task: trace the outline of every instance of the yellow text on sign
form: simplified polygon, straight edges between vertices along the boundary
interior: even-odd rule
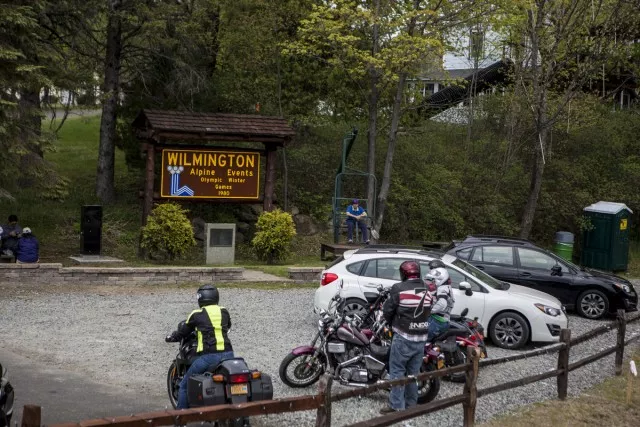
[[[620,230],[626,230],[627,228],[627,219],[621,219],[620,224]]]

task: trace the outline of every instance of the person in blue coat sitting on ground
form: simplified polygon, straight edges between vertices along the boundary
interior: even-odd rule
[[[353,199],[352,204],[347,207],[346,213],[347,217],[346,221],[348,234],[348,243],[353,243],[353,234],[354,228],[357,223],[361,231],[362,235],[362,241],[367,244],[369,244],[367,229],[367,225],[365,220],[367,216],[365,209],[360,206],[358,199]]]
[[[36,237],[32,233],[30,227],[25,227],[22,231],[22,235],[18,242],[16,252],[16,263],[35,263],[39,262],[39,243]]]

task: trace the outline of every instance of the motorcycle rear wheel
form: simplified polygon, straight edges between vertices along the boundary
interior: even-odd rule
[[[457,347],[455,352],[451,354],[446,354],[447,367],[452,367],[461,365],[466,363],[467,359],[466,354],[460,347]],[[450,381],[460,383],[465,382],[466,372],[459,372],[449,375]]]
[[[418,398],[417,403],[422,404],[430,402],[436,398],[439,392],[440,388],[440,378],[432,378],[432,379],[425,381],[420,382],[418,386]],[[431,371],[437,368],[431,364],[428,365],[422,364],[420,372],[426,372]]]
[[[306,354],[298,354],[290,353],[282,360],[279,370],[279,375],[283,383],[290,387],[297,388],[301,388],[309,386],[318,381],[324,369],[323,363],[319,360],[315,360],[315,366],[307,367],[305,366],[312,357],[312,355]]]
[[[167,389],[170,402],[175,410],[176,406],[177,408],[179,385],[182,378],[179,375],[177,367],[174,361],[170,366],[168,371],[167,378]]]

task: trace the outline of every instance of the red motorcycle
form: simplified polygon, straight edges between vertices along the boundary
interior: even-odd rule
[[[279,373],[281,380],[290,387],[306,387],[315,383],[324,372],[328,372],[343,385],[361,387],[389,379],[388,368],[390,347],[376,337],[374,331],[360,328],[361,319],[351,315],[345,310],[337,309],[333,315],[323,311],[318,322],[318,332],[310,345],[294,348],[281,362]],[[418,403],[430,402],[438,395],[440,387],[440,378],[435,378],[418,383]],[[435,347],[426,348],[421,371],[431,371],[444,367],[444,358]],[[332,300],[339,308],[344,302],[338,293]]]

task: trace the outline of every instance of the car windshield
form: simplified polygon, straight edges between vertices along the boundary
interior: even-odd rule
[[[495,289],[502,290],[506,290],[509,286],[505,283],[500,281],[485,273],[473,266],[459,259],[455,259],[452,264],[457,267],[474,277],[480,280],[485,284]]]

